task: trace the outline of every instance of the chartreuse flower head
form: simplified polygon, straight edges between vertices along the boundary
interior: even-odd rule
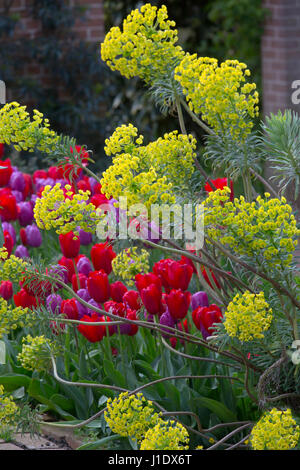
[[[219,65],[217,59],[206,57],[197,57],[197,54],[186,54],[179,65],[175,70],[175,79],[179,81],[188,100],[190,109],[196,113],[202,115],[202,119],[217,131],[229,130],[233,139],[242,140],[249,134],[253,126],[253,118],[258,115],[258,106],[259,99],[255,83],[245,83],[250,73],[245,64],[235,60],[227,60]]]
[[[141,444],[140,450],[188,450],[189,437],[188,433],[185,427],[180,423],[173,421],[163,421],[161,418],[156,425],[148,430]]]
[[[4,334],[8,334],[12,330],[14,330],[20,327],[20,328],[33,326],[35,318],[34,314],[31,310],[27,308],[17,307],[13,308],[6,300],[0,297],[0,340]]]
[[[224,326],[229,336],[236,337],[241,341],[251,341],[255,339],[260,339],[264,337],[264,332],[269,329],[272,319],[272,310],[269,305],[265,300],[263,291],[257,294],[253,294],[247,291],[242,295],[238,293],[229,304],[225,313],[225,319]]]
[[[137,247],[131,247],[133,248],[128,248],[122,251],[113,259],[112,264],[113,271],[116,277],[122,279],[127,282],[128,285],[134,285],[134,281],[136,274],[143,273],[148,273],[150,268],[149,261],[150,255],[148,251],[143,249],[138,251]]]
[[[148,429],[155,426],[161,414],[155,412],[152,402],[147,400],[141,393],[134,395],[130,395],[126,392],[121,394],[113,400],[108,398],[107,405],[107,411],[105,411],[105,419],[112,431],[119,435],[132,438],[141,441],[144,437]]]
[[[184,53],[180,46],[176,45],[178,37],[175,27],[175,22],[168,20],[168,15],[166,6],[162,6],[158,9],[150,4],[147,4],[138,9],[132,11],[123,22],[123,31],[118,27],[112,27],[106,36],[101,46],[101,57],[112,70],[118,70],[121,74],[127,78],[137,76],[144,80],[146,83],[150,84],[157,80],[170,75],[183,56]]]
[[[18,354],[17,358],[20,362],[23,368],[28,370],[45,371],[49,370],[51,366],[51,353],[54,354],[58,351],[56,345],[43,335],[42,336],[32,337],[31,335],[27,335],[23,340],[22,351]]]
[[[8,254],[5,248],[0,248],[0,279],[3,280],[20,281],[24,278],[24,274],[29,265],[27,262],[22,260],[22,259],[12,255],[8,258]]]
[[[5,396],[4,386],[0,385],[0,436],[3,436],[10,428],[16,424],[16,415],[18,411],[18,408],[11,396]]]
[[[39,228],[49,230],[54,228],[58,234],[64,234],[72,231],[77,234],[77,226],[87,232],[95,232],[97,223],[100,221],[95,206],[91,203],[87,202],[90,196],[90,192],[79,190],[77,194],[72,193],[70,184],[65,186],[65,191],[61,188],[60,182],[52,188],[48,184],[45,188],[41,197],[37,199],[34,209],[34,217]]]
[[[251,445],[254,450],[290,450],[296,447],[299,441],[300,435],[300,429],[293,417],[290,408],[284,411],[274,408],[270,411],[266,412],[253,428],[251,434]]]
[[[106,142],[105,152],[109,155],[113,155],[112,165],[103,173],[103,177],[101,181],[102,191],[106,196],[117,199],[121,196],[127,197],[128,207],[137,203],[142,203],[149,209],[151,204],[160,203],[173,204],[175,200],[174,188],[179,186],[184,188],[184,184],[188,185],[194,170],[194,164],[196,141],[192,135],[181,135],[176,131],[166,134],[161,138],[145,146],[141,145],[143,138],[139,136],[136,128],[130,124],[126,126],[122,126],[116,129],[112,136]]]
[[[4,105],[0,112],[0,142],[13,145],[17,151],[25,150],[31,152],[38,150],[43,152],[50,153],[54,150],[59,138],[57,134],[49,128],[49,120],[43,118],[43,114],[36,110],[33,111],[33,116],[32,121],[29,114],[26,110],[26,106],[22,106],[16,102],[12,102]]]
[[[270,193],[265,193],[265,198],[258,196],[256,200],[250,203],[245,201],[243,195],[230,202],[230,189],[226,187],[209,193],[204,203],[205,222],[206,232],[208,236],[224,245],[227,245],[240,255],[247,255],[253,261],[268,270],[275,267],[280,268],[290,265],[293,258],[292,254],[297,246],[300,233],[290,205],[286,203],[286,198],[270,198]]]

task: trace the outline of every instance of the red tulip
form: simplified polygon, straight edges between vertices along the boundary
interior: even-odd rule
[[[12,298],[13,294],[13,285],[11,281],[7,280],[8,281],[2,281],[0,285],[0,295],[3,299],[8,300]]]
[[[49,176],[48,175],[47,171],[43,170],[36,170],[33,174],[33,182],[35,183],[37,179],[45,179]]]
[[[193,273],[193,268],[188,264],[183,264],[180,262],[174,261],[168,265],[168,281],[170,285],[173,289],[178,289],[187,290],[189,284]]]
[[[80,289],[82,289],[86,288],[87,278],[87,276],[81,273],[77,274],[73,274],[71,279],[72,285],[73,290],[76,292]],[[80,286],[78,288],[78,277]]]
[[[112,246],[106,242],[104,243],[95,244],[91,250],[91,257],[95,270],[99,270],[101,269],[105,271],[109,275],[112,270],[112,260],[116,257],[116,253],[113,251]]]
[[[0,186],[5,186],[9,183],[10,177],[13,171],[11,165],[11,163],[9,159],[3,160],[5,161],[0,160],[0,167],[4,167],[5,168],[0,168]]]
[[[223,318],[221,310],[216,304],[212,304],[208,307],[199,307],[193,311],[192,316],[195,325],[197,329],[201,331],[203,338],[205,339],[213,334],[216,330],[211,326],[215,323],[221,323]]]
[[[120,281],[116,281],[116,282],[111,284],[111,298],[116,302],[122,302],[124,294],[127,292],[127,287]]]
[[[225,176],[225,178],[218,178],[210,181],[213,183],[214,187],[211,186],[209,182],[206,182],[205,186],[205,190],[208,192],[210,192],[214,191],[218,189],[222,189],[226,186],[228,186],[228,180]],[[232,202],[234,198],[233,183],[231,179],[229,184],[231,191],[230,197],[230,199]]]
[[[4,239],[4,245],[3,245],[6,249],[8,253],[8,258],[11,255],[14,243],[13,239],[10,233],[6,230],[5,229],[3,233]]]
[[[37,307],[37,301],[36,297],[29,294],[28,294],[24,288],[22,288],[18,293],[13,296],[14,302],[17,307],[19,307],[26,308],[26,307],[30,308]]]
[[[72,299],[67,299],[62,301],[61,306],[61,313],[65,315],[68,319],[77,320],[79,316],[78,313],[77,304],[76,306],[76,301],[73,297]]]
[[[93,299],[97,302],[101,303],[105,302],[109,299],[110,295],[110,287],[108,277],[104,270],[97,270],[99,271],[94,271],[90,273],[87,282],[87,287],[90,294]]]
[[[210,274],[214,282],[214,285],[212,285],[212,284],[209,277],[208,276],[206,270],[202,265],[201,267],[201,271],[203,276],[205,280],[212,289],[215,289],[217,286],[218,290],[221,287],[215,276],[213,272],[209,267],[209,270]]]
[[[103,325],[93,325],[93,323],[97,322],[101,322],[105,321],[105,317],[101,316],[94,312],[90,315],[92,316],[86,315],[84,315],[81,319],[81,321],[88,322],[92,323],[90,324],[92,325],[87,325],[81,324],[77,327],[80,332],[89,342],[93,343],[101,341],[105,335],[105,326]]]
[[[110,312],[114,315],[116,315],[120,317],[125,317],[126,312],[126,308],[124,304],[122,303],[117,302],[113,301],[108,301],[104,303],[104,308],[106,312],[110,313]]]
[[[179,289],[172,289],[170,293],[166,296],[166,300],[167,306],[171,316],[176,320],[180,320],[184,318],[187,314],[190,305],[191,299],[191,293],[186,291],[184,292]]]
[[[159,287],[155,284],[151,284],[147,287],[143,288],[140,292],[141,298],[144,305],[146,309],[151,315],[155,315],[161,313],[162,313],[163,309],[162,302],[162,292],[160,287]]]
[[[136,286],[139,292],[143,289],[151,285],[152,284],[156,285],[159,290],[161,291],[161,281],[159,277],[152,273],[148,273],[146,274],[138,274],[135,276],[135,280]]]
[[[141,301],[140,296],[138,292],[133,290],[130,290],[125,293],[123,297],[123,302],[131,309],[136,311],[140,309],[142,304],[141,305]]]
[[[109,202],[105,195],[101,194],[95,194],[91,197],[90,202],[97,208],[102,205],[110,203]]]
[[[136,311],[132,310],[128,310],[126,317],[127,319],[137,321],[135,320],[139,320],[138,319],[136,315]],[[137,334],[138,330],[138,325],[130,324],[130,330],[127,334],[130,336],[133,336]]]
[[[170,287],[168,276],[168,270],[169,264],[173,262],[173,260],[169,259],[162,259],[154,264],[153,269],[153,273],[159,277],[161,281],[164,288],[168,291]]]
[[[62,253],[67,258],[75,258],[78,256],[80,249],[80,241],[79,236],[75,237],[74,233],[71,231],[67,233],[59,235],[59,241]]]
[[[18,210],[15,196],[14,196],[8,188],[3,188],[5,189],[0,190],[0,215],[2,219],[2,221],[7,221],[16,220],[18,217]]]

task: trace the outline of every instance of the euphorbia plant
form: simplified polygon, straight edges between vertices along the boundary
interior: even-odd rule
[[[48,369],[60,384],[109,390],[111,394],[129,391],[130,396],[150,387],[155,389],[153,403],[166,418],[172,414],[206,448],[244,448],[250,436],[253,448],[284,448],[298,445],[299,429],[290,411],[280,412],[281,407],[292,409],[296,419],[299,412],[300,387],[297,349],[299,345],[299,287],[295,251],[300,230],[290,204],[261,175],[261,154],[270,157],[276,176],[283,174],[279,163],[284,163],[286,182],[295,182],[298,189],[299,152],[290,143],[299,141],[298,117],[289,113],[272,117],[260,126],[263,133],[254,131],[259,99],[255,84],[247,81],[251,73],[245,64],[232,59],[219,64],[216,59],[187,54],[178,44],[175,24],[168,19],[166,7],[157,8],[148,4],[131,13],[123,23],[123,30],[112,28],[101,46],[102,60],[127,78],[138,76],[146,83],[157,103],[166,112],[177,113],[180,128],[146,145],[134,125],[120,125],[106,142],[105,152],[113,161],[100,178],[88,167],[92,155],[72,139],[56,135],[37,110],[32,121],[24,108],[17,103],[9,103],[0,110],[0,140],[20,150],[41,150],[57,164],[46,172],[35,174],[36,198],[31,197],[36,225],[31,230],[55,231],[64,256],[47,271],[32,260],[22,261],[9,253],[10,239],[2,251],[1,280],[23,281],[22,290],[15,295],[15,303],[31,309],[42,326],[48,325]],[[99,342],[100,384],[93,370],[94,350],[85,353],[93,383],[64,380],[57,371],[56,361],[64,356],[67,374],[71,366],[67,359],[71,343],[70,334],[76,351]],[[244,404],[233,411],[223,407],[221,402],[205,396],[205,387],[195,383],[199,381],[217,380],[221,389],[225,380],[241,382],[246,403],[253,402],[252,410]],[[202,213],[204,222],[204,243],[200,246],[189,246],[186,238],[175,236],[181,227],[175,211],[190,203],[195,211],[189,222],[192,228]],[[113,238],[110,231],[84,255],[79,253],[83,246],[92,244],[91,234],[101,234],[100,226],[111,208],[122,225]],[[1,217],[7,223],[18,218],[17,196],[10,187],[0,190]],[[153,224],[150,216],[154,204],[172,204],[173,216],[168,220],[175,237],[165,236],[165,220]],[[154,439],[156,431],[173,433],[172,425],[159,421],[143,435],[145,449],[164,447],[163,440]],[[194,135],[188,134],[185,122],[187,113],[207,135],[203,153]],[[34,367],[34,347],[47,343],[43,335],[41,340],[31,340],[30,357],[26,357],[26,347],[20,354],[23,366]],[[2,186],[14,184],[17,179],[7,159],[0,172]],[[126,242],[123,231],[124,222],[138,236]],[[75,427],[82,426],[103,415],[107,409],[103,408]],[[23,245],[36,246],[29,241],[28,224],[20,235]],[[268,428],[273,418],[279,439],[269,439]],[[241,180],[244,195],[234,196],[234,183]],[[182,410],[175,407],[185,392],[190,398]],[[57,343],[65,341],[65,354],[58,348],[52,351],[53,335]],[[21,225],[26,224],[24,200],[19,205]],[[256,179],[263,183],[267,192],[256,195]],[[267,413],[254,428],[254,434],[249,433],[262,409]],[[174,435],[187,441],[186,433],[179,425]],[[196,373],[201,363],[208,367],[203,374]],[[212,162],[212,175],[207,174],[206,161]],[[147,236],[149,226],[156,227],[154,236]],[[124,196],[128,199],[126,209],[121,203]],[[279,141],[276,128],[284,138]],[[240,409],[249,409],[248,417]],[[211,412],[208,420],[203,410]],[[59,288],[61,296],[53,298]],[[169,403],[168,394],[176,398]],[[3,285],[3,298],[8,289]],[[284,424],[288,415],[288,431]],[[176,379],[175,385],[165,383]]]

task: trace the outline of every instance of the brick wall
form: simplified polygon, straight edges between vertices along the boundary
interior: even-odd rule
[[[296,80],[300,80],[300,0],[263,0],[264,7],[268,9],[270,13],[266,21],[264,33],[262,40],[262,68],[263,90],[263,109],[265,114],[275,112],[279,109],[291,108],[300,112],[300,105],[293,105],[291,99],[291,95],[294,90],[291,87],[292,82]]]
[[[66,3],[71,6],[81,6],[87,8],[81,19],[77,19],[74,29],[79,38],[91,42],[100,42],[104,36],[104,21],[102,0],[67,0]],[[40,33],[40,23],[32,18],[30,8],[33,0],[12,0],[12,5],[9,11],[13,14],[18,14],[20,17],[20,21],[16,28],[14,37],[25,37],[33,39],[38,37]],[[0,15],[4,8],[5,0],[0,0]]]

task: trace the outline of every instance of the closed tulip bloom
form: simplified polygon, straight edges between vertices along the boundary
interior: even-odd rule
[[[84,246],[88,245],[92,243],[92,239],[93,239],[92,233],[86,232],[80,228],[79,229],[79,235],[80,243],[83,247]]]
[[[28,294],[24,288],[22,288],[18,293],[13,296],[14,302],[17,307],[27,308],[25,307],[27,307],[32,309],[33,307],[37,308],[37,302],[36,297],[29,294]]]
[[[127,292],[127,288],[121,281],[117,281],[113,283],[112,283],[110,287],[111,287],[111,298],[116,302],[122,302],[124,294]]]
[[[123,301],[128,308],[129,306],[129,309],[136,310],[136,311],[140,309],[142,305],[139,293],[138,292],[133,290],[128,290],[123,296]]]
[[[2,224],[2,228],[4,232],[5,230],[9,232],[13,239],[14,243],[16,243],[16,232],[12,224],[8,222],[3,222]]]
[[[110,296],[110,287],[107,273],[103,270],[98,270],[90,273],[87,282],[87,287],[90,294],[92,298],[96,301],[100,303],[106,302]]]
[[[184,318],[187,314],[190,305],[191,299],[191,293],[186,291],[185,292],[179,289],[172,289],[170,293],[166,297],[166,302],[170,313],[172,317],[176,320],[180,320]]]
[[[168,309],[160,316],[159,323],[162,325],[174,328],[176,323],[175,320],[170,313]],[[163,334],[164,337],[169,337],[169,335],[167,334]],[[167,328],[163,329],[167,332],[168,330]]]
[[[6,221],[7,222],[14,220],[16,220],[18,216],[17,204],[15,196],[11,193],[11,191],[6,188],[2,190],[0,190],[0,214],[2,222]]]
[[[9,281],[2,281],[0,285],[0,295],[2,298],[6,300],[10,300],[12,298],[13,294],[13,286],[12,282],[8,280]]]
[[[80,241],[79,237],[74,235],[73,231],[68,232],[68,233],[59,235],[59,241],[62,253],[66,258],[75,258],[78,256],[80,249]]]
[[[137,316],[136,315],[136,311],[132,310],[128,310],[126,316],[126,318],[134,321],[138,320]],[[136,335],[138,331],[138,325],[130,324],[130,329],[127,335],[132,336]]]
[[[207,293],[203,291],[199,291],[192,295],[191,302],[191,307],[192,311],[193,311],[200,306],[201,307],[208,307],[209,304],[208,299]]]
[[[86,286],[87,281],[87,277],[85,274],[79,273],[77,274],[79,275],[73,274],[71,282],[72,282],[72,287],[75,292],[76,292],[80,289],[84,289]],[[79,279],[79,283],[80,285],[78,287],[78,277]]]
[[[160,278],[156,275],[152,273],[147,273],[145,274],[137,274],[135,277],[135,283],[137,288],[140,293],[142,289],[143,289],[151,285],[152,284],[156,285],[159,290],[161,291],[161,282]]]
[[[73,274],[75,274],[75,270],[73,262],[74,261],[70,258],[66,258],[64,255],[58,262],[59,265],[65,268],[65,270],[67,274],[67,282],[71,282]]]
[[[88,276],[91,271],[93,270],[92,267],[90,260],[85,256],[84,256],[80,258],[77,263],[77,268],[78,272]]]
[[[3,245],[6,249],[8,253],[8,256],[10,256],[12,252],[13,246],[14,244],[13,239],[9,232],[5,230],[3,233],[4,241],[4,245]]]
[[[18,205],[18,219],[21,226],[25,226],[32,223],[34,216],[33,209],[31,204],[28,200],[24,202],[20,202]]]
[[[0,161],[0,166],[5,168],[1,168],[0,171],[0,186],[6,186],[9,182],[11,175],[13,171],[12,166],[11,168],[11,163],[9,159],[5,159],[7,160]]]
[[[147,287],[142,289],[140,293],[142,301],[147,311],[152,315],[154,315],[162,313],[163,309],[162,302],[162,292],[160,288],[155,284],[151,284]]]
[[[24,191],[26,184],[25,179],[23,173],[17,170],[18,171],[15,171],[11,174],[9,182],[9,185],[12,190],[16,190],[22,192]]]
[[[41,233],[38,227],[34,224],[26,226],[25,230],[26,236],[26,244],[32,247],[40,247],[42,243],[42,238]]]
[[[217,305],[213,304],[207,307],[199,307],[193,311],[192,316],[195,325],[197,329],[201,331],[203,338],[205,339],[213,334],[215,330],[212,326],[214,323],[218,323],[222,322],[222,318],[223,318],[221,310]]]
[[[173,289],[187,290],[193,273],[193,268],[188,264],[184,264],[174,261],[168,265],[168,281],[170,285]]]
[[[91,250],[91,257],[95,270],[103,269],[108,275],[112,272],[112,260],[116,257],[116,253],[113,251],[112,246],[106,242],[104,243],[95,244]]]
[[[78,311],[75,299],[73,298],[71,299],[67,299],[62,301],[61,306],[61,313],[65,315],[68,319],[77,320],[78,318]]]
[[[51,294],[47,297],[46,301],[46,305],[48,310],[52,312],[54,314],[59,314],[61,311],[62,297],[58,294]]]
[[[93,343],[101,341],[105,335],[105,325],[93,325],[93,323],[96,323],[105,321],[105,317],[101,316],[98,314],[94,312],[91,316],[87,315],[83,316],[80,321],[88,322],[92,324],[90,325],[81,324],[77,327],[79,331],[89,342]]]
[[[16,248],[14,255],[19,258],[24,259],[29,258],[29,253],[26,247],[22,245],[18,245]]]

